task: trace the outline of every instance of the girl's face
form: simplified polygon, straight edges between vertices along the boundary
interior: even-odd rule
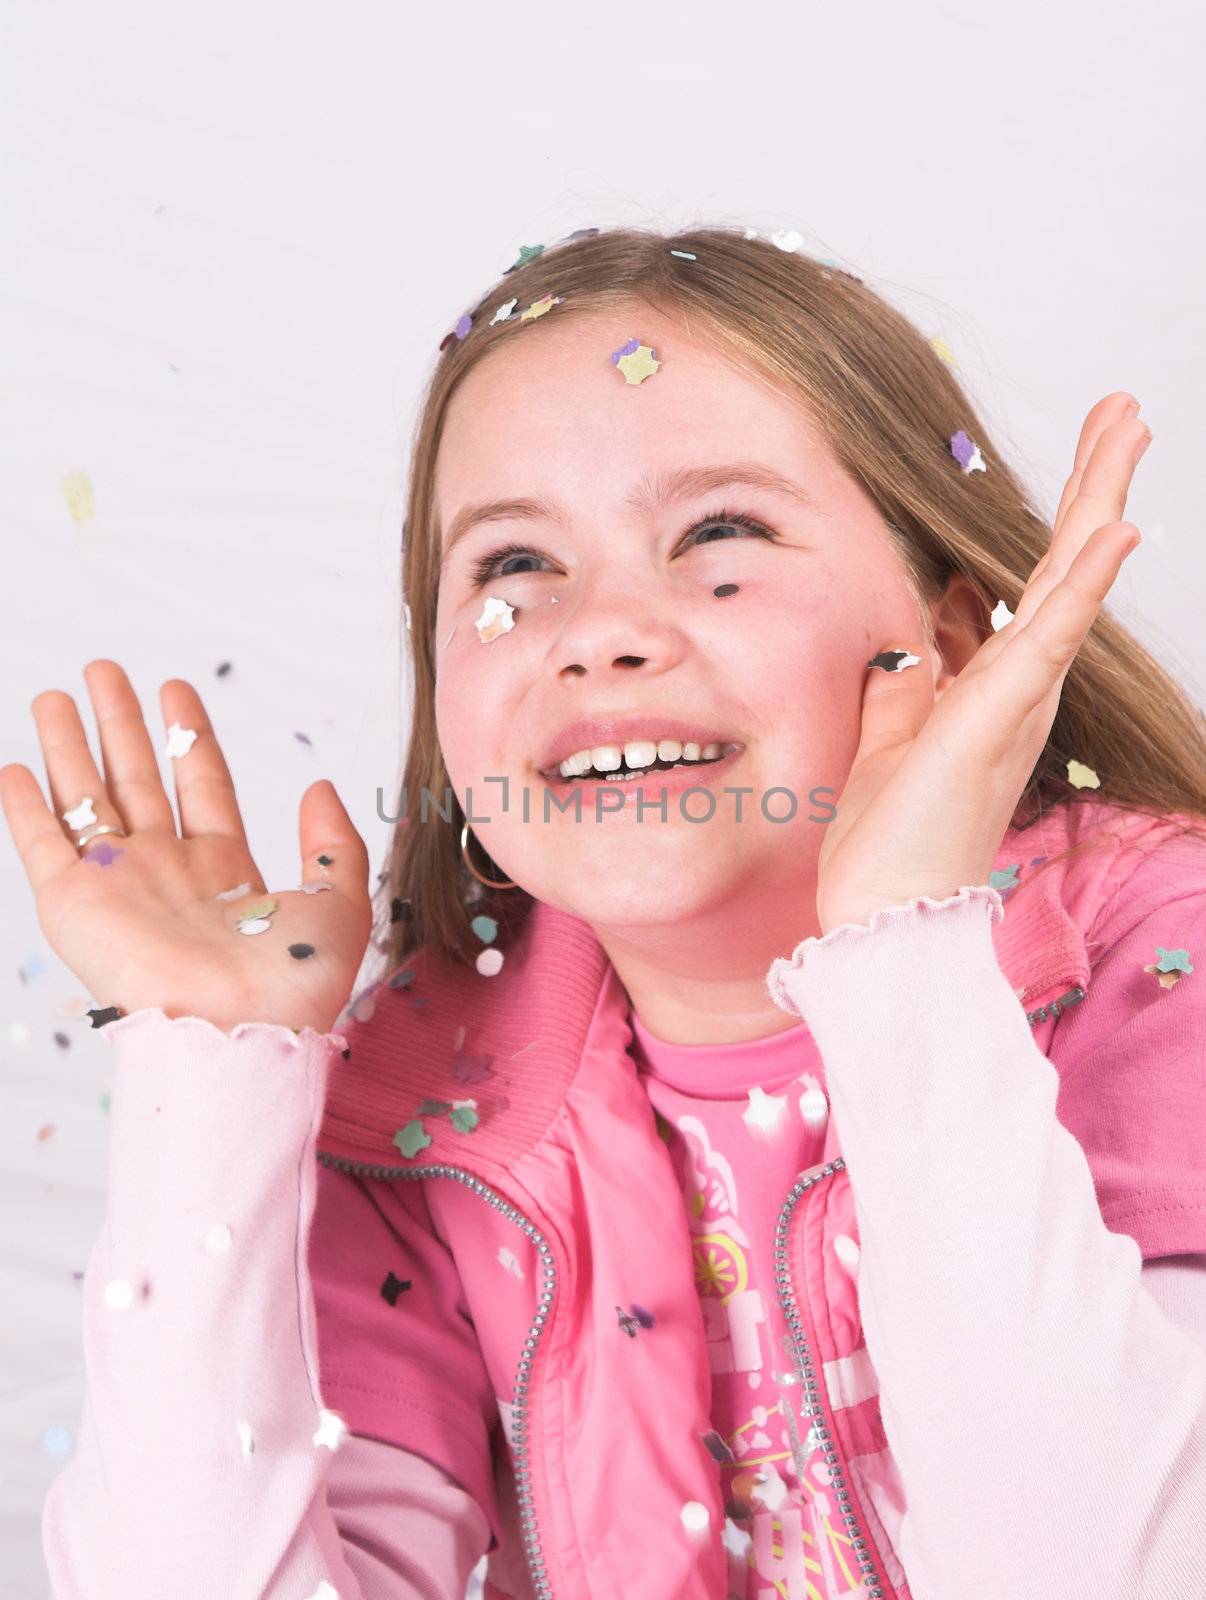
[[[439,451],[435,499],[445,550],[436,622],[438,732],[451,783],[480,843],[504,874],[536,897],[591,922],[603,943],[646,942],[670,924],[681,934],[692,919],[728,941],[765,935],[781,950],[773,909],[786,912],[796,940],[815,930],[815,865],[823,834],[857,749],[866,661],[886,641],[917,641],[921,631],[916,603],[872,499],[838,464],[809,416],[679,324],[642,306],[620,315],[588,313],[521,330],[472,372],[453,399]],[[564,730],[583,719],[648,717],[648,730],[621,738],[571,734],[570,749],[673,737],[681,724],[742,749],[714,768],[701,763],[685,781],[713,794],[668,790],[663,821],[657,776],[645,780],[642,809],[633,782],[601,797],[584,782],[552,799],[544,770]],[[475,522],[451,544],[449,535],[473,505],[513,499],[544,502],[543,514]],[[609,357],[632,336],[651,348],[661,368],[632,385]],[[515,625],[484,644],[475,625],[489,596],[509,602]],[[750,467],[785,479],[795,492],[740,481]],[[484,582],[474,570],[508,542],[526,554],[498,557]],[[715,483],[675,491],[676,476],[707,471]],[[731,521],[735,512],[756,520],[765,536]],[[926,651],[921,669],[938,677],[942,666]]]

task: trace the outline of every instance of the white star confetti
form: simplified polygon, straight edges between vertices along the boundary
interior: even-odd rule
[[[183,728],[179,723],[173,723],[167,731],[167,743],[165,753],[169,758],[178,758],[188,753],[197,737],[196,730]]]
[[[113,1310],[126,1310],[133,1302],[133,1288],[127,1280],[113,1280],[106,1285],[104,1293],[106,1304]]]
[[[685,1503],[681,1509],[680,1516],[684,1528],[693,1533],[704,1533],[710,1525],[710,1515],[706,1506],[700,1502],[692,1500]]]
[[[497,1258],[500,1265],[518,1279],[522,1280],[525,1276],[522,1268],[511,1250],[504,1246],[500,1246],[498,1251]]]
[[[92,797],[85,797],[75,809],[63,813],[63,820],[74,830],[78,830],[98,821],[93,808]]]
[[[499,306],[491,320],[491,326],[509,319],[517,306],[518,297],[515,297]]]
[[[320,1412],[320,1425],[311,1441],[316,1447],[325,1446],[333,1450],[337,1447],[347,1430],[346,1424],[338,1414],[323,1407]]]
[[[991,621],[994,631],[999,631],[1014,620],[1014,613],[1010,611],[1003,600],[999,600],[991,615]]]
[[[749,1103],[741,1118],[751,1132],[769,1132],[774,1131],[787,1105],[787,1095],[768,1096],[760,1086],[752,1086],[748,1092]]]
[[[786,252],[793,253],[799,251],[804,242],[803,234],[795,230],[783,230],[771,235],[771,240],[777,247]]]
[[[509,631],[514,627],[513,609],[508,602],[497,597],[492,596],[486,599],[482,613],[474,623],[482,643],[490,643],[502,633]]]

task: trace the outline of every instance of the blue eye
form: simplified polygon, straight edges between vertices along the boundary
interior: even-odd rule
[[[499,547],[478,561],[472,570],[472,581],[475,587],[479,587],[494,577],[530,575],[529,572],[501,571],[499,564],[517,556],[538,561],[545,559],[538,552],[527,546],[512,542]],[[722,509],[700,519],[689,528],[683,537],[685,541],[691,540],[695,534],[722,526],[736,527],[754,535],[770,539],[774,538],[772,531],[757,519],[744,513],[727,511]],[[721,542],[709,538],[699,543]]]

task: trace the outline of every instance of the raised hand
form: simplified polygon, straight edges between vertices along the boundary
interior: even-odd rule
[[[860,744],[818,858],[817,912],[822,933],[842,923],[867,923],[878,909],[922,896],[945,899],[964,887],[983,884],[1054,723],[1064,678],[1139,532],[1122,518],[1133,472],[1151,436],[1129,394],[1115,393],[1095,404],[1086,419],[1055,521],[1051,544],[1030,575],[1012,621],[984,641],[956,677],[935,696],[930,645],[920,636],[882,641],[880,651],[909,650],[921,663],[898,673],[869,668],[864,692]]]
[[[268,892],[250,852],[229,770],[197,691],[185,680],[171,679],[159,691],[164,723],[197,731],[190,749],[173,760],[180,824],[178,829],[139,704],[125,671],[114,661],[96,660],[84,670],[98,725],[104,772],[98,771],[75,701],[61,690],[43,691],[31,703],[49,781],[50,808],[31,770],[17,763],[0,767],[0,805],[36,899],[37,916],[44,935],[101,1008],[116,1006],[126,1013],[158,1006],[169,1016],[198,1016],[225,1030],[240,1022],[267,1022],[328,1032],[350,995],[372,926],[367,850],[331,784],[321,779],[303,793],[298,814],[303,885],[315,887]],[[240,914],[259,906],[265,914],[242,922],[263,930],[241,932]],[[127,835],[94,830],[105,824]]]

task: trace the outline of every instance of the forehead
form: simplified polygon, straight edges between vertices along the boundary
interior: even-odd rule
[[[448,408],[436,463],[436,507],[444,528],[465,500],[536,494],[558,481],[565,492],[614,489],[617,499],[644,473],[743,457],[762,460],[788,474],[805,470],[825,447],[803,403],[782,393],[735,350],[677,317],[640,304],[558,318],[559,307],[535,324],[518,326],[463,380]],[[639,384],[629,384],[610,356],[632,338],[650,347],[661,366]]]

